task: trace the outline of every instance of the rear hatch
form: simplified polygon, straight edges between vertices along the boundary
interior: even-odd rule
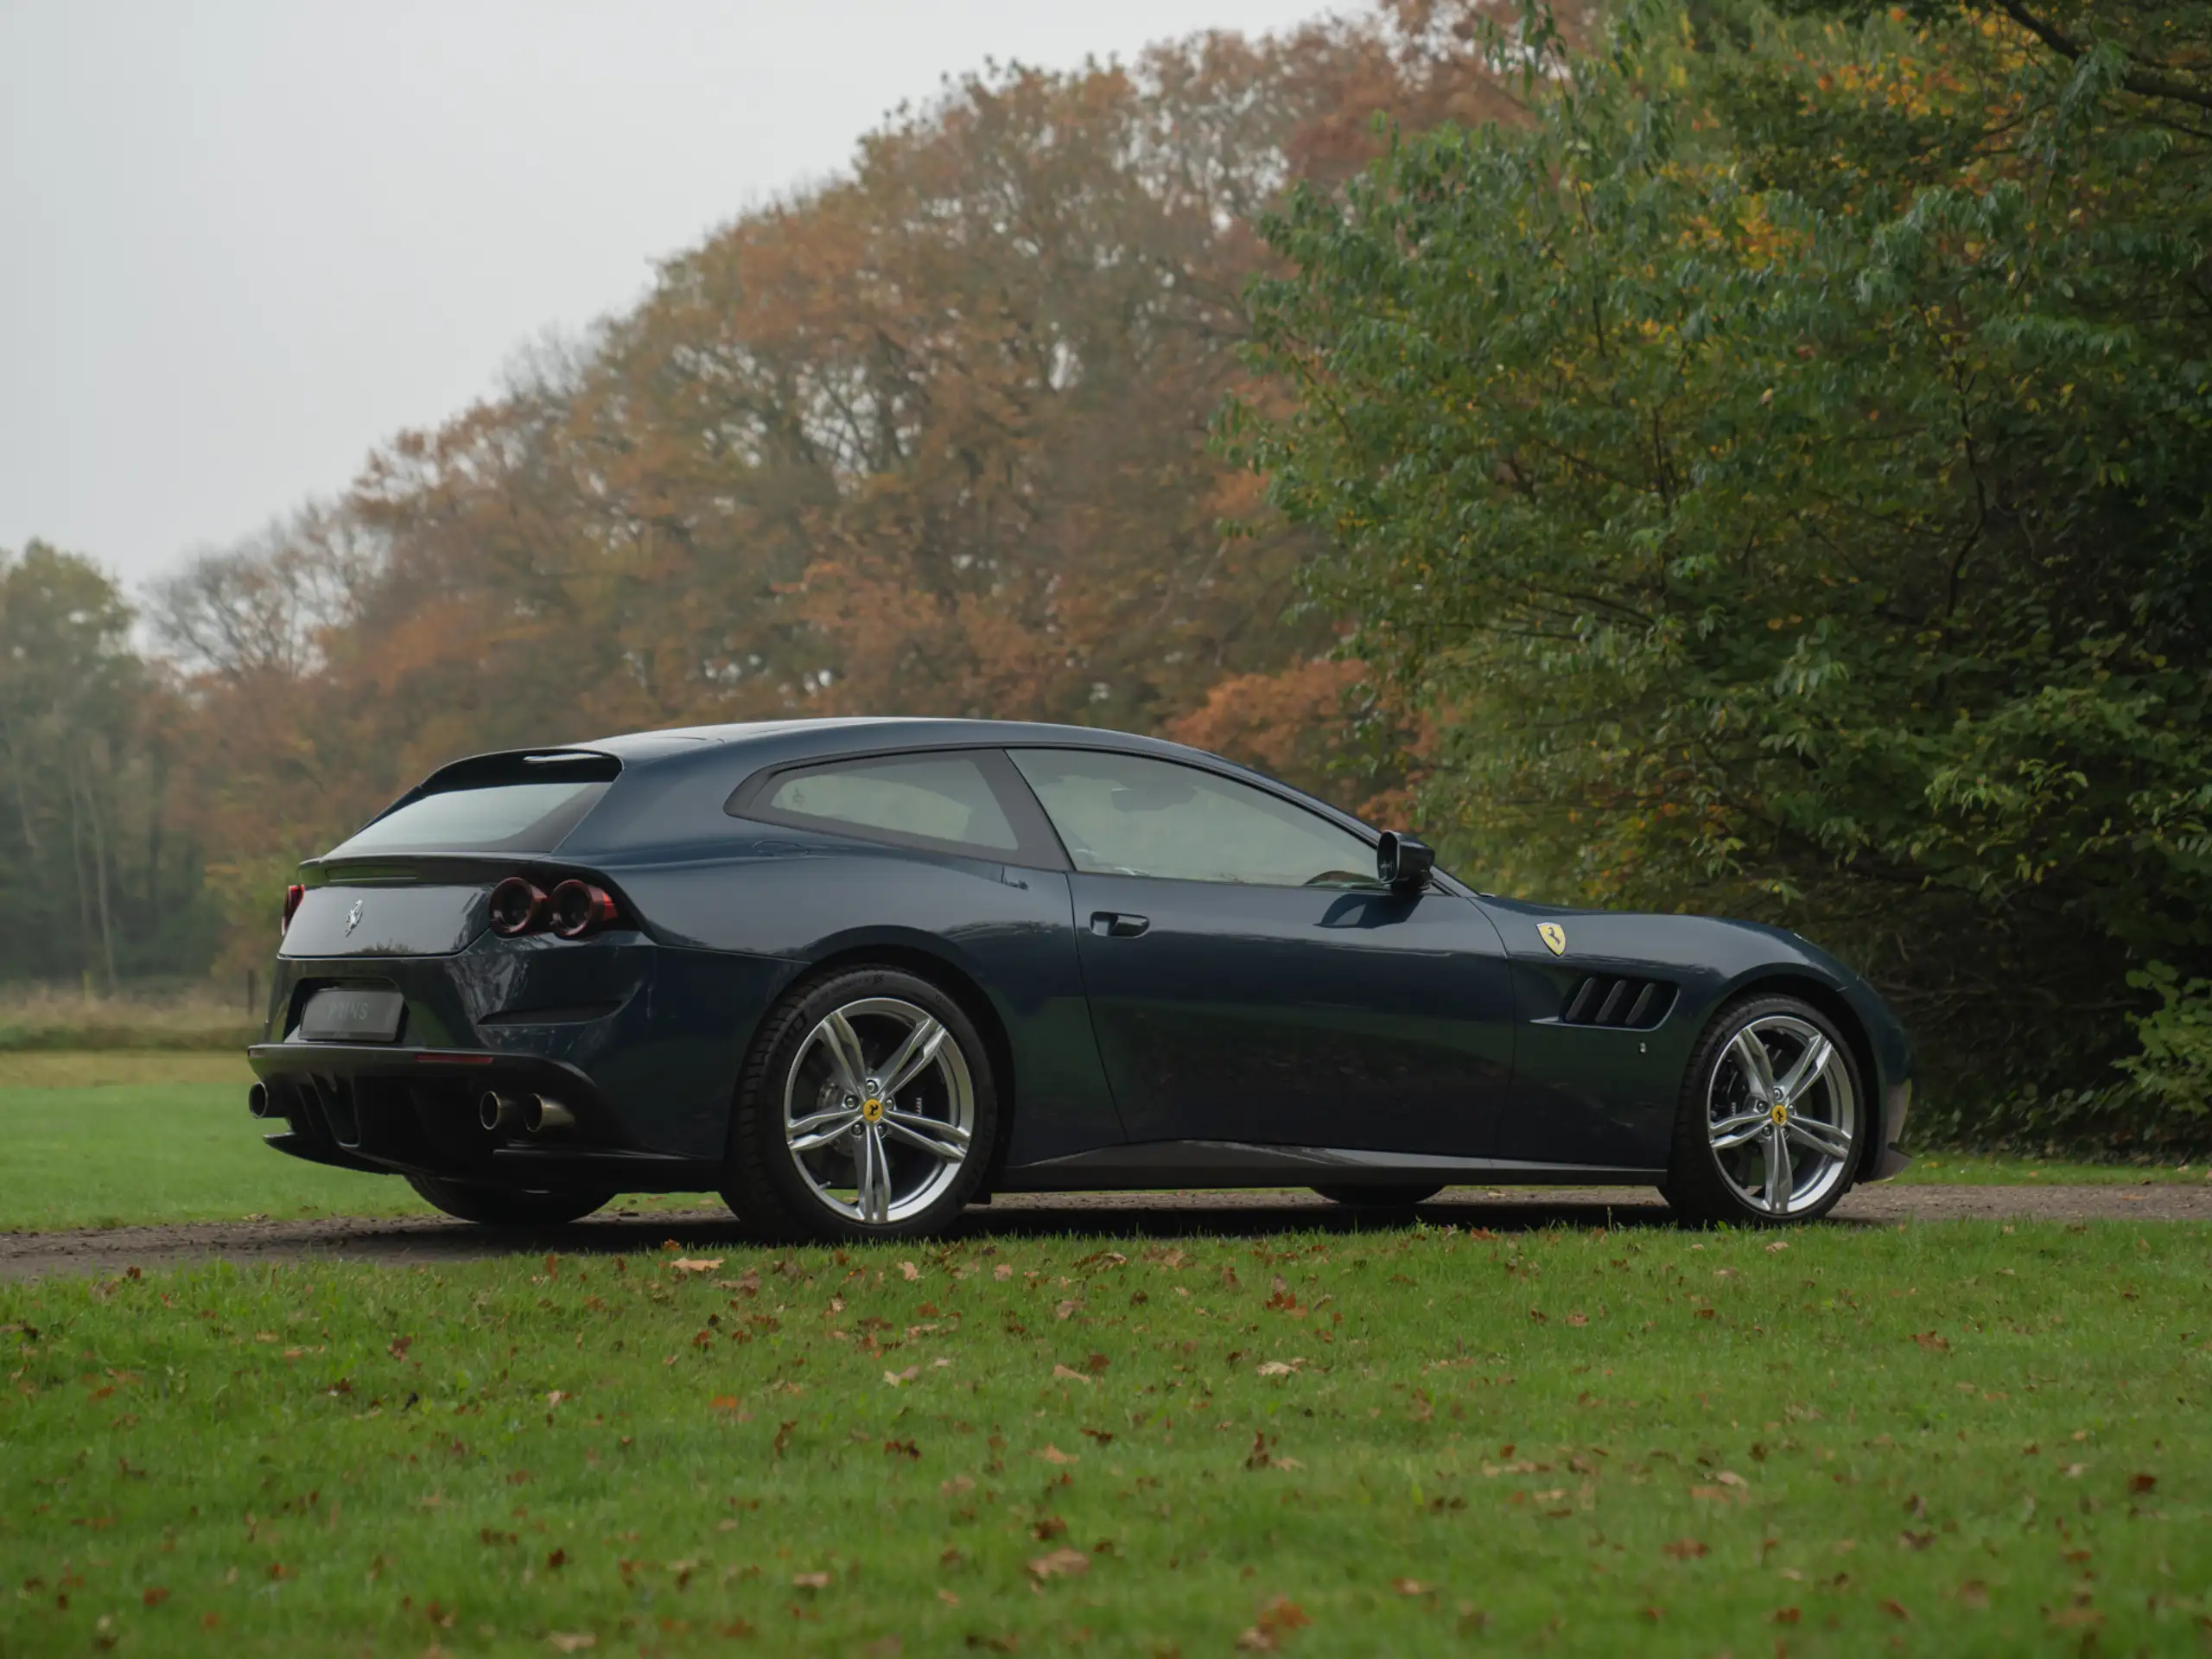
[[[596,804],[620,769],[614,756],[588,750],[552,750],[478,756],[442,768],[331,852],[302,867],[308,887],[280,944],[280,956],[289,958],[379,957],[448,955],[465,949],[486,926],[489,893],[502,878],[556,850]]]

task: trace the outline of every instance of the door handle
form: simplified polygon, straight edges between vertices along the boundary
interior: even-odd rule
[[[1133,938],[1142,935],[1149,928],[1149,918],[1142,915],[1101,912],[1092,913],[1089,922],[1094,934],[1101,937]]]

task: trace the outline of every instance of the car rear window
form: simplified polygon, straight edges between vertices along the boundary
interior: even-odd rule
[[[332,851],[331,856],[410,851],[445,851],[531,854],[551,851],[584,817],[609,785],[605,781],[548,779],[442,790],[420,797],[375,820]]]

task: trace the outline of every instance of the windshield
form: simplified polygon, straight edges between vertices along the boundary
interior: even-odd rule
[[[517,783],[442,791],[419,798],[377,819],[333,850],[330,856],[405,851],[473,851],[529,854],[551,851],[583,817],[608,786],[605,781],[575,780]]]

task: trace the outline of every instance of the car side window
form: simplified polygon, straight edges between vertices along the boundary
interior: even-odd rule
[[[1010,753],[1053,823],[1077,870],[1198,881],[1284,887],[1376,887],[1376,854],[1364,841],[1315,814],[1262,791],[1194,767],[1125,754],[1084,750],[1014,749]]]
[[[778,774],[757,804],[765,815],[791,822],[965,846],[994,854],[1013,854],[1020,849],[1020,839],[976,758],[963,753],[885,756],[829,762]]]

